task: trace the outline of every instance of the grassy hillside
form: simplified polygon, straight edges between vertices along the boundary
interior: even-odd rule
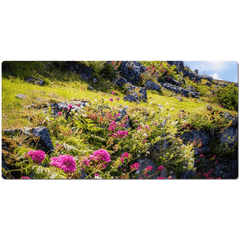
[[[86,80],[79,74],[65,69],[61,62],[4,62],[2,66],[3,70],[2,77],[2,129],[32,128],[46,125],[50,134],[55,150],[51,155],[47,155],[41,166],[28,159],[28,164],[23,159],[26,153],[35,148],[24,140],[23,136],[16,136],[12,139],[4,135],[4,141],[15,146],[10,153],[5,153],[7,157],[6,161],[10,170],[6,175],[10,177],[19,178],[23,176],[29,176],[34,173],[35,178],[72,178],[78,178],[83,175],[89,178],[99,177],[106,178],[130,178],[141,177],[135,173],[133,164],[140,158],[149,158],[158,166],[163,166],[166,170],[167,177],[177,176],[186,169],[196,169],[192,148],[200,143],[190,143],[186,144],[179,138],[180,134],[196,129],[205,129],[208,133],[213,128],[222,131],[232,124],[221,116],[221,112],[227,112],[234,116],[238,116],[238,110],[221,101],[214,81],[210,86],[206,85],[207,80],[203,80],[198,84],[185,77],[183,87],[194,87],[200,94],[200,99],[182,96],[163,88],[159,91],[147,90],[147,102],[136,103],[122,100],[127,90],[114,84],[113,79],[119,76],[119,63],[106,64],[105,62],[79,62],[90,66],[93,71],[90,79]],[[175,79],[180,80],[173,65],[169,66],[164,62],[141,62],[152,71],[151,66],[156,66],[154,72],[149,72],[141,77],[140,86],[144,86],[145,82],[150,79],[157,83],[157,77],[161,76],[164,70]],[[80,113],[71,113],[71,118],[66,118],[64,113],[57,116],[52,116],[50,104],[62,102],[73,105],[82,101],[88,102],[87,106],[81,109]],[[65,154],[73,156],[77,164],[77,170],[73,173],[67,173],[57,167],[50,164],[50,158]],[[116,131],[126,131],[124,126],[129,119],[131,126],[127,136],[116,138],[109,128],[111,121],[115,121],[119,110],[126,107],[128,119],[124,118],[116,124]],[[105,149],[111,156],[111,162],[105,167],[98,167],[95,163],[90,165],[86,164],[86,159],[100,149]],[[166,139],[170,145],[167,149],[154,153],[154,145],[158,143],[163,146]],[[26,82],[29,77],[39,78],[44,81],[44,85],[40,86]],[[16,98],[17,93],[27,96],[23,99]],[[125,157],[121,157],[123,153],[129,153]],[[209,111],[207,105],[213,108]],[[166,121],[165,127],[161,124]],[[209,154],[214,156],[214,151]],[[22,146],[16,147],[16,143]],[[94,88],[89,90],[88,86]],[[103,112],[98,109],[105,109]]]

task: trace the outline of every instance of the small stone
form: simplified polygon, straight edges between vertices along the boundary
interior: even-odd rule
[[[26,98],[26,95],[21,94],[17,94],[19,95],[16,95],[17,98],[24,99]]]
[[[206,105],[207,110],[212,110],[212,106],[208,105]]]

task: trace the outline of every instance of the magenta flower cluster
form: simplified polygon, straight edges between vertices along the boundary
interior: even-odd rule
[[[115,133],[112,135],[114,137],[123,138],[127,136],[128,136],[129,132],[128,134],[128,131],[119,131]]]
[[[124,162],[124,160],[129,157],[129,153],[126,152],[122,154],[120,158],[122,162],[123,164]]]
[[[46,157],[45,152],[44,152],[40,150],[31,150],[26,154],[29,155],[31,157],[34,162],[40,164],[45,158]]]
[[[111,161],[111,157],[109,153],[105,150],[104,149],[100,149],[98,150],[97,150],[91,155],[89,157],[90,160],[101,161],[103,161],[107,163]]]
[[[140,165],[137,163],[135,163],[131,165],[130,168],[131,171],[138,170],[138,169]]]
[[[76,169],[76,163],[73,157],[68,155],[60,155],[59,157],[55,157],[51,158],[51,162],[49,164],[56,167],[61,169],[67,173],[72,172],[74,172]]]
[[[23,176],[19,179],[29,179],[31,178],[27,176]]]

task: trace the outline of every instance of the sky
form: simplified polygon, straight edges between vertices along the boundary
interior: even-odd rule
[[[234,61],[184,61],[185,66],[188,66],[192,70],[198,69],[200,75],[204,74],[204,70],[206,73],[206,75],[212,76],[214,79],[225,80],[225,81],[238,82],[238,62]]]

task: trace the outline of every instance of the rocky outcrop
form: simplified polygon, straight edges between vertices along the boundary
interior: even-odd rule
[[[67,62],[63,62],[63,68],[68,70],[74,73],[76,73],[80,74],[83,79],[87,80],[91,78],[92,73],[92,69],[88,66],[79,62],[71,61],[65,61]]]
[[[124,78],[120,76],[119,78],[113,80],[115,84],[121,87],[129,82]]]
[[[211,139],[210,135],[209,135],[203,130],[194,130],[189,132],[188,132],[181,135],[181,139],[182,139],[186,142],[194,142],[194,139],[197,143],[199,140],[202,144],[202,146],[198,148],[194,148],[194,155],[200,154],[201,153],[205,153],[209,152],[210,149],[209,144],[210,143],[212,139]]]
[[[178,86],[176,86],[170,83],[162,82],[161,81],[161,85],[165,88],[176,93],[176,94],[180,94],[186,97],[189,97],[190,96],[194,98],[199,98],[200,93],[191,91]]]
[[[121,75],[129,82],[137,86],[140,79],[140,74],[144,72],[146,69],[147,68],[138,62],[136,61],[122,61],[120,66],[119,69]]]
[[[26,82],[34,84],[41,86],[44,84],[44,80],[43,80],[39,78],[31,77],[24,80],[26,81]]]
[[[161,90],[161,87],[156,83],[150,80],[149,80],[145,83],[144,87],[145,85],[146,89],[154,90],[159,91]]]
[[[124,109],[119,109],[119,114],[120,114],[116,119],[115,121],[121,121],[126,115],[127,117],[127,111]],[[129,121],[128,119],[125,123],[126,126],[124,127],[128,129],[130,126]]]
[[[147,93],[146,88],[142,87],[137,87],[130,83],[129,83],[125,85],[127,86],[127,90],[128,96],[127,94],[124,98],[125,101],[136,102],[140,103],[138,102],[141,100],[143,100],[145,103],[147,99]]]
[[[36,143],[36,146],[37,150],[41,150],[45,152],[46,153],[50,154],[54,149],[49,133],[47,128],[45,127],[37,127],[32,129],[31,130],[27,129],[24,131],[24,135],[32,136],[34,140],[33,142],[32,140],[32,144],[34,141],[34,146]]]

